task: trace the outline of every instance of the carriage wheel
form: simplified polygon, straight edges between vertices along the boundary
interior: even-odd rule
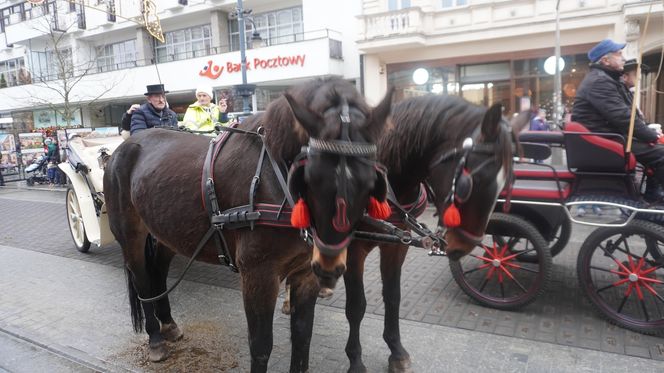
[[[572,227],[572,222],[566,216],[564,220],[561,224],[557,229],[555,234],[554,239],[549,242],[549,250],[552,257],[556,256],[565,248],[571,237]]]
[[[572,227],[572,222],[567,217],[563,221],[556,229],[554,236],[552,240],[548,242],[548,249],[552,258],[557,255],[565,248],[571,237]],[[532,263],[537,262],[538,258],[538,254],[536,251],[532,251],[519,256],[519,261]]]
[[[606,227],[595,230],[584,242],[580,250],[577,265],[578,276],[581,287],[593,306],[607,319],[612,323],[637,332],[648,334],[664,334],[664,228],[651,222],[635,219],[627,227]]]
[[[518,309],[532,302],[545,291],[551,276],[551,257],[546,242],[534,226],[521,218],[501,213],[494,213],[489,222],[485,239],[482,244],[475,247],[469,255],[457,261],[450,260],[450,268],[455,281],[467,295],[484,306],[506,310]],[[538,260],[531,262],[525,262],[518,259],[525,255],[533,255]]]
[[[76,194],[73,188],[68,188],[66,198],[66,210],[69,229],[76,248],[79,252],[85,253],[89,251],[90,247],[90,243],[87,238],[80,208]]]

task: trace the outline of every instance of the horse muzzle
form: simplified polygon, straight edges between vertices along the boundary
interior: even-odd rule
[[[450,260],[458,260],[472,251],[475,246],[480,245],[483,239],[483,236],[476,235],[458,227],[448,229],[445,239],[447,242],[446,254]]]

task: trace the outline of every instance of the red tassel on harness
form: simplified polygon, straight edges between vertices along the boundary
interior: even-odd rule
[[[460,212],[453,202],[446,209],[443,215],[443,225],[449,228],[452,228],[460,226],[461,222]]]
[[[299,199],[293,208],[291,215],[291,224],[293,227],[302,229],[310,227],[310,216],[308,208],[306,204],[303,199]]]
[[[391,209],[387,200],[382,202],[378,201],[375,197],[369,197],[368,209],[368,213],[370,217],[381,220],[384,220],[390,217],[391,213]]]

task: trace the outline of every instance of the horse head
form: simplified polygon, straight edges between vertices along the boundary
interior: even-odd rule
[[[346,250],[351,240],[353,231],[370,203],[380,203],[386,200],[387,188],[386,179],[382,169],[375,163],[376,147],[374,143],[385,125],[391,107],[391,91],[373,110],[368,106],[352,84],[341,80],[334,80],[324,84],[314,91],[313,97],[302,98],[286,92],[285,96],[298,123],[308,136],[309,142],[295,162],[289,174],[289,190],[297,202],[293,214],[308,216],[305,222],[299,222],[301,229],[310,225],[314,244],[311,266],[322,288],[334,288],[338,279],[346,270]]]
[[[441,190],[450,191],[440,199],[436,199],[436,206],[447,229],[445,238],[447,242],[447,253],[451,260],[457,260],[471,251],[482,239],[490,216],[494,209],[497,198],[505,186],[512,173],[512,159],[515,142],[510,124],[502,117],[502,104],[496,104],[487,110],[482,119],[479,136],[475,136],[464,139],[462,146],[454,151],[452,167],[449,162],[438,161],[431,165],[431,175],[429,182],[434,191]]]

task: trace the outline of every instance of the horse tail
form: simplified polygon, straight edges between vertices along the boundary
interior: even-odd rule
[[[127,283],[128,296],[129,300],[133,328],[136,333],[143,332],[144,316],[141,301],[139,300],[137,292],[132,279],[133,276],[129,269],[125,266],[125,272]]]

